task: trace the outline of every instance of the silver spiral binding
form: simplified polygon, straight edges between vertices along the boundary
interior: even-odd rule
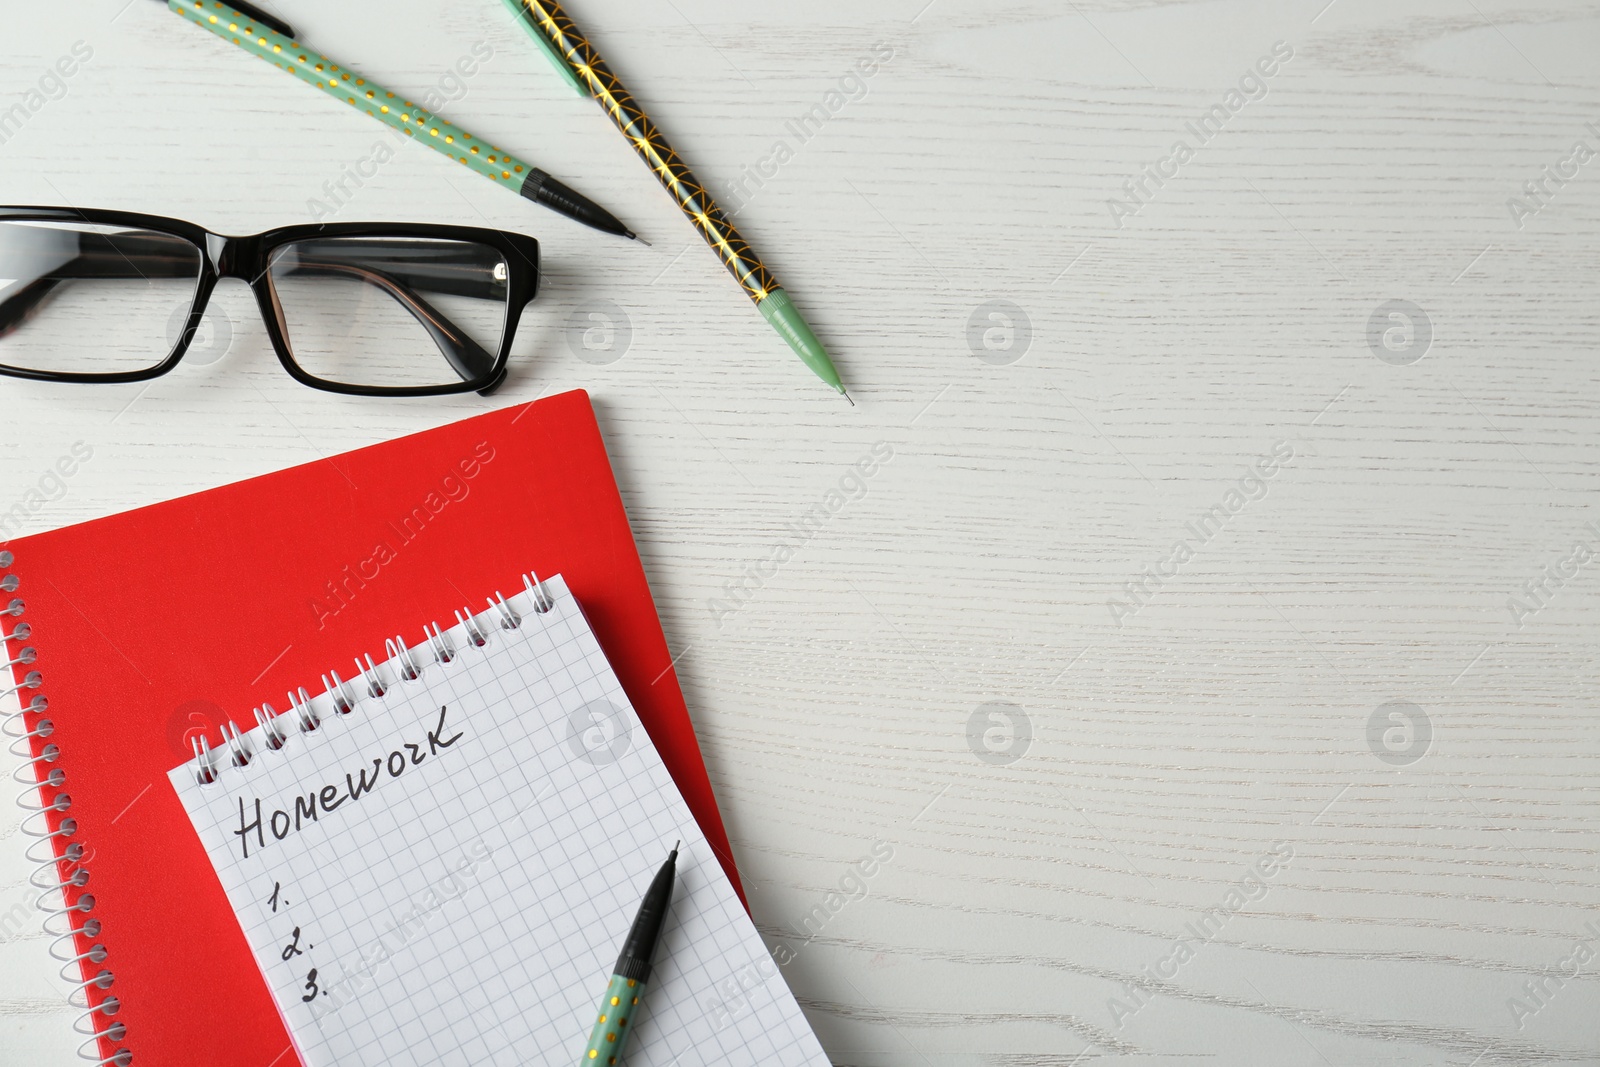
[[[523,575],[524,585],[535,604],[536,611],[542,614],[550,611],[554,606],[554,601],[537,576],[531,573]]]
[[[37,658],[32,624],[15,620],[8,628],[0,624],[0,656],[9,685],[0,685],[0,699],[17,698],[18,710],[6,710],[0,722],[0,732],[11,739],[9,750],[24,761],[11,773],[14,781],[25,787],[16,802],[27,812],[20,829],[31,839],[23,854],[34,867],[28,878],[45,932],[54,938],[48,948],[70,988],[68,1003],[81,1010],[73,1029],[86,1037],[78,1049],[79,1057],[100,1067],[130,1067],[133,1055],[126,1045],[127,1026],[114,1018],[121,1004],[112,992],[115,972],[104,965],[111,955],[101,938],[101,920],[87,917],[95,907],[94,895],[88,891],[92,850],[82,841],[73,840],[78,831],[77,820],[66,814],[72,807],[60,746],[45,740],[55,733],[41,672],[30,668]],[[25,599],[12,596],[0,610],[0,618],[19,620],[26,610]],[[13,594],[22,586],[19,575],[8,572],[0,576],[0,591]],[[14,553],[0,549],[0,571],[13,566]]]
[[[75,949],[77,940],[80,936],[86,938],[97,938],[101,929],[100,921],[96,919],[88,919],[78,928],[63,934],[53,939],[47,950],[54,959],[64,962],[71,957],[62,956],[59,950],[62,942],[68,942],[68,949]]]
[[[446,640],[438,624],[434,623],[423,626],[425,637],[436,661],[441,664],[448,664],[454,659],[455,651]]]
[[[59,747],[53,743],[47,743],[42,747],[40,755],[25,759],[22,765],[15,770],[11,777],[20,784],[37,786],[37,765],[41,763],[53,763],[59,758],[60,752]],[[24,737],[42,736],[35,732],[31,732]],[[27,777],[22,777],[26,770]]]
[[[96,942],[87,950],[65,960],[60,970],[60,974],[63,981],[71,983],[74,978],[67,972],[70,967],[81,973],[84,962],[92,963],[97,965],[103,963],[109,954],[104,944]]]
[[[388,660],[399,664],[399,672],[402,679],[409,681],[416,681],[420,676],[421,668],[417,663],[414,655],[409,647],[405,645],[402,637],[397,637],[385,640],[385,646]]]
[[[521,619],[511,607],[507,604],[503,595],[497,590],[494,597],[485,599],[491,611],[497,611],[500,616],[502,629],[517,629],[521,623]]]
[[[373,697],[382,697],[387,690],[369,652],[365,657],[364,666],[360,657],[356,657],[355,662],[358,673],[365,684],[366,693]]]
[[[288,739],[278,721],[278,714],[270,703],[264,703],[252,711],[268,749],[274,751],[281,749]]]
[[[25,859],[29,862],[37,865],[55,862],[55,840],[59,838],[69,838],[75,835],[77,827],[74,819],[68,817],[61,820],[55,831],[38,837],[27,845],[24,852]],[[64,858],[77,863],[83,854],[83,845],[79,842],[72,842],[63,849]],[[48,859],[34,854],[42,846],[49,855]]]
[[[464,631],[474,647],[483,647],[487,641],[487,637],[478,625],[475,617],[469,608],[456,609],[455,615],[459,625],[463,627]]]
[[[347,692],[346,685],[340,678],[336,671],[332,670],[322,676],[322,682],[325,690],[332,700],[338,713],[342,715],[347,714],[353,709],[353,701]],[[331,675],[332,681],[328,681]]]
[[[222,726],[221,730],[231,756],[233,767],[243,767],[249,765],[252,755],[237,726],[230,720]]]
[[[299,719],[301,732],[306,733],[313,732],[320,726],[320,720],[310,703],[310,697],[302,686],[296,693],[288,693],[288,699]],[[269,710],[271,705],[265,705]]]
[[[200,780],[206,784],[215,781],[215,772],[211,765],[210,746],[208,741],[204,734],[199,734],[191,738],[191,746],[199,769]]]
[[[231,719],[221,726],[222,746],[214,748],[203,733],[191,738],[195,779],[202,786],[214,785],[227,767],[244,767],[290,743],[294,734],[314,733],[323,723],[304,687],[286,693],[290,711],[279,714],[269,702],[251,709],[256,728],[248,733],[260,735],[259,751],[254,751],[245,732]],[[401,636],[385,639],[386,660],[378,664],[370,654],[354,657],[356,676],[347,682],[333,669],[321,675],[323,694],[339,716],[352,713],[359,698],[383,699],[393,687],[385,672],[399,681],[417,681],[428,664],[419,661],[431,654],[433,664],[450,665],[458,657],[447,633],[434,621],[423,626],[424,642],[408,647]],[[484,647],[490,639],[482,620],[490,618],[499,630],[520,630],[525,619],[499,591],[487,599],[488,609],[477,617],[466,607],[455,612],[458,626],[472,647]],[[534,613],[545,614],[555,606],[554,598],[534,573],[521,576]]]

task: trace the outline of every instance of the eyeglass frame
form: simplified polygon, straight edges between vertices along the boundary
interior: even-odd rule
[[[406,397],[444,395],[474,391],[487,397],[506,380],[509,355],[521,313],[537,294],[539,275],[539,243],[533,236],[490,228],[421,223],[350,222],[301,224],[278,227],[249,236],[226,236],[180,219],[116,210],[35,206],[0,206],[0,222],[80,223],[138,228],[184,240],[199,251],[199,273],[187,322],[171,352],[158,364],[141,370],[109,372],[46,371],[0,365],[0,375],[53,382],[120,383],[152,380],[172,371],[182,359],[193,340],[216,284],[225,277],[242,279],[254,292],[267,332],[281,365],[296,381],[314,388],[347,395]],[[285,245],[314,238],[386,236],[442,239],[481,244],[499,251],[507,267],[505,317],[498,350],[490,371],[475,378],[436,386],[360,386],[326,380],[309,374],[295,362],[270,275],[272,253]]]

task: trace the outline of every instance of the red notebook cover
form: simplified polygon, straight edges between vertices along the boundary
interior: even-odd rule
[[[486,596],[519,587],[522,572],[564,575],[651,738],[737,889],[739,884],[709,781],[588,396],[572,392],[176,500],[8,543],[17,586],[6,632],[26,622],[30,637],[6,642],[13,657],[23,645],[36,649],[36,662],[13,667],[19,682],[36,670],[40,686],[19,691],[24,706],[42,695],[49,707],[23,717],[29,731],[48,717],[59,758],[37,765],[63,774],[59,785],[41,791],[45,805],[70,795],[70,809],[31,817],[29,827],[75,819],[76,833],[55,838],[58,856],[71,843],[84,848],[79,862],[57,861],[63,882],[86,870],[87,883],[65,890],[69,907],[93,895],[92,911],[70,913],[75,925],[98,919],[98,935],[79,939],[79,953],[103,943],[105,961],[85,964],[85,980],[109,970],[110,988],[89,988],[91,1005],[116,998],[116,1015],[95,1017],[100,1031],[122,1022],[124,1036],[101,1042],[101,1057],[128,1048],[137,1063],[167,1067],[291,1067],[297,1058],[213,869],[164,774],[191,756],[189,738],[200,730],[217,746],[222,721],[253,727],[252,708],[267,701],[283,712],[291,687],[319,691],[321,675],[333,668],[348,680],[358,653],[382,658],[386,637],[419,643],[426,622],[453,623],[456,608],[483,609]],[[32,738],[36,758],[46,739]]]

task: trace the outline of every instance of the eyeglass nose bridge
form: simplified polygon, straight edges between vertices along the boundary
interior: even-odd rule
[[[260,240],[255,237],[238,237],[207,233],[205,239],[205,252],[213,271],[218,278],[239,278],[253,283],[265,267],[259,260]]]

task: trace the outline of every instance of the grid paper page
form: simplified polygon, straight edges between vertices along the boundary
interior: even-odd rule
[[[556,605],[540,614],[526,592],[509,600],[522,625],[506,630],[492,611],[478,617],[488,644],[475,648],[462,625],[445,632],[455,658],[439,665],[427,644],[413,650],[422,677],[404,681],[398,658],[378,667],[386,693],[372,697],[363,678],[345,683],[354,709],[341,715],[327,691],[311,700],[321,725],[307,734],[287,712],[279,721],[288,741],[276,752],[259,726],[243,738],[252,758],[244,768],[213,751],[217,781],[201,785],[193,760],[169,775],[202,840],[303,1059],[309,1067],[577,1063],[624,936],[654,873],[680,837],[677,888],[625,1063],[630,1067],[738,1063],[826,1067],[828,1062],[634,712],[569,591],[558,577],[546,583]],[[733,981],[745,991],[740,1014],[723,1009],[713,987]]]

